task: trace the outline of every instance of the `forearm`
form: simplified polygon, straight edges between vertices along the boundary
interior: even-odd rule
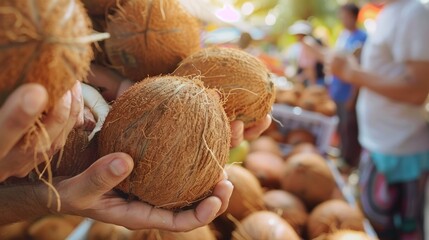
[[[364,87],[370,89],[370,90],[393,100],[410,104],[419,105],[423,103],[426,98],[427,94],[426,86],[419,84],[415,83],[412,79],[405,76],[398,76],[397,79],[387,80],[386,81],[386,77],[381,76],[374,74],[366,72],[360,69],[356,69],[351,71],[349,75],[350,81],[358,87]]]
[[[16,185],[8,185],[0,186],[0,210],[1,214],[0,221],[0,225],[3,225],[30,219],[44,215],[49,213],[48,208],[39,202],[38,197],[36,193],[36,186],[33,184],[18,184]]]

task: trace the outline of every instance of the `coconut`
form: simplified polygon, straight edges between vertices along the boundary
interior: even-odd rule
[[[153,230],[145,230],[135,231],[131,239],[134,240],[203,240],[216,240],[214,235],[208,226],[205,226],[198,228],[188,232],[173,232],[151,229]]]
[[[316,105],[315,111],[327,116],[334,116],[336,113],[337,108],[335,102],[331,100],[328,100]]]
[[[129,230],[123,227],[101,222],[94,222],[88,232],[87,235],[86,239],[89,240],[103,240],[107,239],[118,240],[127,240],[131,238],[132,232]]]
[[[73,129],[68,136],[65,144],[63,150],[56,154],[53,158],[51,163],[53,176],[74,176],[79,174],[85,170],[95,162],[99,157],[97,149],[97,139],[92,140],[94,141],[89,141],[88,137],[90,133],[89,131],[85,131],[81,129]]]
[[[139,81],[148,76],[153,76],[161,74],[165,74],[173,72],[179,62],[200,48],[200,30],[198,20],[185,11],[177,0],[140,0],[138,1],[127,1],[113,15],[109,16],[107,24],[107,30],[112,36],[105,41],[105,46],[108,57],[112,65],[125,76],[135,81]]]
[[[90,15],[101,16],[107,14],[109,9],[113,7],[118,3],[119,3],[124,0],[81,0]]]
[[[244,219],[233,233],[233,240],[300,240],[300,238],[291,226],[283,219],[274,213],[266,211],[260,211],[250,215]]]
[[[233,218],[240,221],[241,220],[253,212],[265,209],[263,201],[263,191],[260,184],[255,176],[251,172],[240,166],[234,165],[228,165],[225,169],[227,173],[229,181],[234,185],[234,189],[227,209],[224,214],[224,216],[232,215]]]
[[[306,206],[310,209],[322,202],[330,199],[336,185],[332,174],[326,162],[320,155],[312,153],[301,153],[292,156],[286,161],[283,170],[283,175],[281,181],[281,183],[283,190],[287,191],[297,196],[305,202]]]
[[[264,152],[260,151],[261,152],[254,152],[248,155],[244,163],[245,168],[247,169],[255,175],[263,187],[270,188],[268,189],[276,188],[280,188],[280,181],[282,174],[283,163],[283,159],[278,156],[268,152]]]
[[[298,234],[298,235],[303,236],[307,221],[308,217],[307,211],[305,206],[303,202],[298,198],[292,194],[281,190],[273,190],[266,192],[263,199],[266,207],[269,210],[276,213],[288,222]]]
[[[349,230],[339,230],[341,231],[337,231],[331,234],[326,237],[326,240],[374,240],[376,239],[372,238],[365,233],[365,232]]]
[[[19,222],[7,225],[0,226],[0,239],[5,240],[15,240],[28,239],[28,237],[26,231],[30,223],[26,221],[22,222]]]
[[[221,93],[223,101],[225,101],[225,110],[230,120],[240,120],[244,122],[245,127],[249,127],[255,122],[264,118],[271,110],[275,97],[275,88],[270,76],[269,71],[263,63],[255,57],[243,51],[237,49],[212,47],[198,51],[182,61],[173,74],[183,76],[201,76],[206,87],[219,89]]]
[[[292,89],[277,89],[275,102],[278,103],[282,104],[286,104],[290,106],[295,106],[298,104],[298,100],[299,100],[297,92]]]
[[[52,107],[68,90],[72,88],[76,81],[85,79],[89,69],[92,53],[90,41],[94,39],[90,37],[91,31],[91,24],[84,8],[79,0],[37,0],[29,1],[1,0],[0,5],[0,43],[2,50],[0,57],[0,107],[9,94],[20,85],[26,83],[40,83],[46,88],[49,95],[48,109]]]
[[[283,155],[281,150],[279,146],[275,140],[274,142],[274,139],[268,136],[262,136],[257,139],[251,142],[250,145],[250,152],[260,152],[260,151],[264,152],[268,152],[273,154],[277,156],[281,156]]]
[[[301,143],[296,145],[292,148],[292,149],[288,154],[288,155],[284,157],[286,161],[292,156],[296,154],[303,153],[311,153],[320,154],[319,150],[313,144],[309,143]]]
[[[62,217],[60,216],[55,216],[51,215],[53,216],[48,216],[40,219],[32,224],[28,229],[28,234],[32,240],[60,239],[65,239],[73,232],[74,228],[73,224],[72,224]]]
[[[363,214],[357,209],[352,207],[344,201],[340,200],[330,200],[321,204],[314,209],[311,213],[309,217],[307,229],[309,238],[313,239],[324,234],[332,233],[337,230],[341,230],[345,229],[349,230],[362,231],[364,230],[363,222],[364,218]]]
[[[150,78],[132,87],[119,97],[112,107],[105,121],[99,137],[99,151],[101,156],[116,152],[125,152],[133,158],[135,166],[130,176],[117,186],[119,190],[154,206],[167,209],[178,209],[203,199],[210,194],[215,185],[223,177],[223,165],[227,163],[231,136],[229,123],[215,90],[204,89],[203,82],[175,76],[160,77]]]
[[[314,135],[312,133],[305,129],[294,129],[287,134],[285,141],[288,144],[293,145],[297,145],[303,143],[307,143],[316,144],[316,139]]]
[[[262,135],[265,136],[267,136],[271,138],[276,142],[283,143],[285,139],[285,136],[280,132],[278,124],[274,121],[272,121],[272,122],[268,128],[268,129],[265,130]]]

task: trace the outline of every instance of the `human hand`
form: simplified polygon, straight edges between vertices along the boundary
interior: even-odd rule
[[[356,70],[359,66],[359,65],[356,59],[353,55],[342,53],[332,53],[327,56],[325,60],[325,68],[326,72],[330,75],[334,75],[341,79],[342,80],[349,83],[353,83],[353,77],[352,79],[353,71]]]
[[[36,123],[45,109],[48,101],[48,95],[45,89],[41,85],[35,84],[26,84],[20,87],[12,93],[0,109],[0,131],[3,135],[0,139],[0,182],[12,176],[21,177],[25,176],[37,165],[54,154],[58,150],[64,146],[68,134],[73,127],[83,123],[83,102],[81,94],[81,87],[78,81],[73,89],[67,92],[48,114],[40,120],[44,130],[36,127]],[[35,133],[25,137],[32,128],[34,128]]]
[[[127,177],[131,172],[133,168],[133,161],[129,155],[122,153],[113,153],[101,158],[82,173],[74,177],[58,182],[55,186],[61,198],[61,213],[77,215],[87,217],[104,222],[123,226],[132,229],[143,229],[154,228],[172,231],[188,231],[208,224],[216,217],[225,211],[228,205],[233,188],[232,184],[228,180],[224,179],[218,183],[213,191],[213,195],[200,202],[194,209],[178,212],[174,212],[162,209],[156,208],[140,201],[132,201],[122,198],[115,192],[112,189]],[[46,186],[40,184],[35,190],[42,205],[41,207],[46,207],[48,195]],[[56,206],[52,206],[54,210]]]
[[[231,141],[231,147],[235,147],[239,145],[243,140],[246,140],[251,141],[257,139],[270,125],[272,121],[271,115],[267,115],[266,117],[257,122],[253,125],[250,127],[245,129],[244,127],[244,123],[241,121],[235,121],[231,122],[231,132],[232,136]]]

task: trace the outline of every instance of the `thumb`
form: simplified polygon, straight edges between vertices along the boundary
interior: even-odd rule
[[[66,196],[73,198],[82,204],[89,204],[111,190],[126,178],[131,172],[133,168],[133,161],[131,157],[124,153],[113,153],[103,157],[98,160],[82,173],[68,180],[66,186],[62,187],[67,191]]]

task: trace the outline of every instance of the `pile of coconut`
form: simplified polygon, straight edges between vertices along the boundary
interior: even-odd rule
[[[334,116],[336,113],[336,106],[335,102],[331,99],[325,87],[313,85],[311,86],[305,87],[299,84],[297,84],[292,87],[288,88],[278,88],[276,92],[276,98],[275,102],[279,104],[285,104],[294,107],[299,107],[305,110],[322,114],[326,116]]]
[[[255,239],[272,240],[315,239],[319,240],[344,239],[373,239],[364,232],[364,216],[360,209],[351,205],[346,202],[337,186],[332,173],[325,159],[319,152],[312,139],[301,138],[286,155],[277,142],[269,136],[262,136],[249,144],[243,144],[233,151],[241,150],[243,154],[239,155],[235,154],[226,168],[229,179],[234,185],[233,193],[227,211],[213,222],[218,235],[218,239],[225,240],[251,240]]]

